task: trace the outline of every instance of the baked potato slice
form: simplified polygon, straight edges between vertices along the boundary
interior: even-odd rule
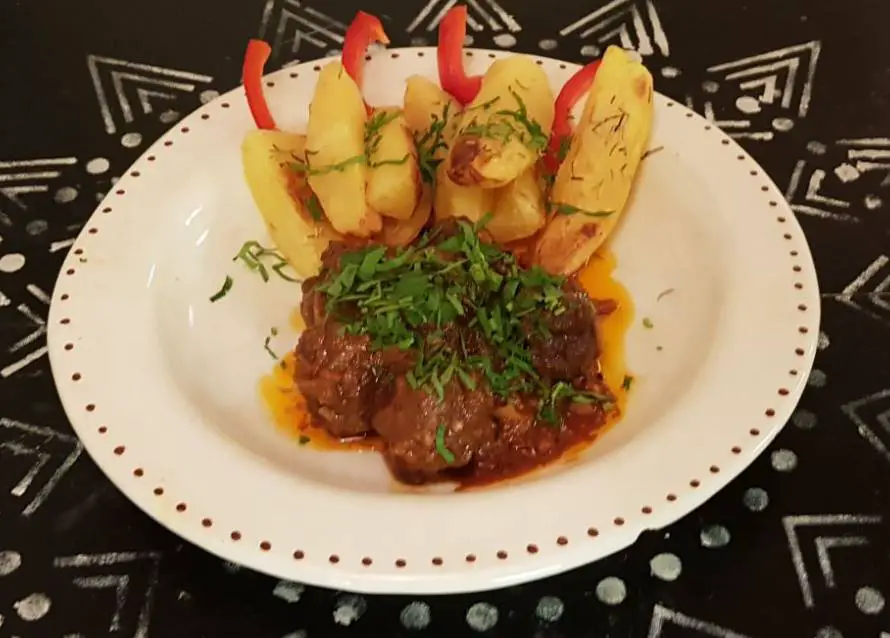
[[[547,145],[554,117],[554,97],[547,76],[531,58],[521,54],[494,61],[483,78],[481,88],[473,102],[464,109],[456,137],[450,147],[447,159],[448,174],[454,183],[463,186],[501,187],[512,181],[534,164]]]
[[[586,263],[615,227],[630,196],[638,168],[648,143],[653,121],[653,78],[645,67],[616,46],[610,46],[604,56],[588,96],[566,158],[559,167],[550,198],[550,218],[536,245],[535,261],[551,273],[567,275],[578,270]]]
[[[460,104],[433,82],[424,77],[415,75],[408,78],[404,95],[404,113],[406,122],[420,148],[425,151],[432,159],[441,160],[447,156],[448,148],[453,140],[460,122]]]
[[[546,203],[536,167],[532,166],[507,185],[495,191],[495,203],[492,217],[485,227],[495,242],[503,244],[527,238],[533,235],[544,226],[546,219]]]
[[[463,186],[456,184],[448,177],[444,161],[437,167],[434,192],[434,205],[435,219],[437,223],[450,218],[464,218],[476,224],[485,214],[493,211],[497,192],[492,189],[487,189],[476,186]]]
[[[306,182],[305,174],[293,170],[292,165],[304,161],[306,136],[271,130],[255,130],[246,135],[241,146],[243,168],[247,185],[274,244],[300,277],[307,278],[318,274],[321,264],[320,257],[331,241],[341,238],[322,217],[320,208],[309,211],[305,203],[312,194]]]
[[[367,237],[381,229],[380,215],[366,204],[365,191],[368,172],[364,141],[366,110],[359,88],[339,62],[331,62],[321,69],[310,106],[307,133],[305,170],[309,185],[316,194],[326,215],[334,229],[341,233]]]
[[[382,230],[380,234],[380,240],[383,244],[393,247],[406,246],[416,239],[429,220],[432,212],[432,187],[425,184],[422,188],[422,193],[417,205],[411,216],[405,220],[399,220],[384,218]]]
[[[400,109],[395,107],[375,108],[365,126],[365,144],[368,161],[366,200],[368,207],[384,216],[404,220],[411,217],[417,205],[420,195],[420,178],[414,141]]]

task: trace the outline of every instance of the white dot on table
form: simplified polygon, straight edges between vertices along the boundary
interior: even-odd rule
[[[737,98],[735,103],[736,107],[740,112],[748,114],[754,114],[760,112],[761,108],[760,102],[755,98],[751,96],[741,96]]]
[[[834,627],[830,626],[825,627],[821,628],[816,632],[815,638],[843,638],[842,633]]]
[[[110,161],[102,157],[98,157],[88,161],[86,165],[86,171],[91,174],[96,175],[102,174],[108,171],[110,167]]]
[[[557,622],[564,612],[564,603],[558,597],[552,596],[543,596],[538,602],[535,613],[540,620],[547,622]]]
[[[20,618],[26,621],[35,621],[40,619],[46,615],[49,611],[51,606],[51,600],[45,594],[39,593],[34,593],[19,601],[12,605]]]
[[[594,45],[584,45],[580,50],[580,55],[587,57],[597,57],[601,55],[601,49]]]
[[[856,180],[860,177],[860,173],[857,168],[850,164],[846,163],[842,163],[834,169],[834,173],[841,182],[848,183]]]
[[[826,373],[821,370],[817,369],[812,369],[808,378],[808,383],[810,386],[820,388],[825,386],[827,382],[827,377]]]
[[[468,34],[464,36],[464,45],[465,47],[469,47],[473,45],[474,41],[474,39],[472,35]]]
[[[142,137],[140,133],[136,132],[125,133],[121,138],[121,143],[124,147],[129,148],[134,148],[138,146],[142,143]]]
[[[608,577],[601,580],[596,587],[596,594],[598,599],[605,604],[614,606],[623,602],[626,597],[627,592],[625,584],[620,578],[614,577]]]
[[[2,551],[0,554],[0,576],[6,576],[17,570],[22,565],[22,557],[18,552],[12,551]]]
[[[700,541],[703,547],[710,548],[717,548],[726,546],[730,542],[731,536],[727,528],[721,525],[709,525],[703,528],[700,533]]]
[[[73,201],[78,197],[79,193],[77,189],[69,186],[58,188],[54,196],[54,200],[56,203],[63,204],[69,203]]]
[[[702,83],[702,88],[706,93],[713,94],[718,93],[720,86],[716,81],[711,80],[707,80]]]
[[[466,620],[469,626],[476,631],[483,632],[492,628],[497,624],[499,613],[496,607],[488,603],[480,602],[471,606],[468,610],[466,616]]]
[[[669,79],[678,77],[681,73],[679,69],[675,67],[670,66],[666,66],[661,69],[661,75],[665,78]]]
[[[674,581],[679,577],[682,571],[682,562],[675,554],[669,553],[662,553],[657,555],[650,560],[650,568],[651,574],[660,579],[666,581]]]
[[[559,43],[554,39],[542,39],[538,44],[539,48],[545,51],[551,51],[556,49]]]
[[[34,236],[39,235],[46,231],[48,227],[48,223],[42,219],[35,219],[27,223],[26,228],[26,232],[30,235]]]
[[[826,153],[827,149],[826,145],[820,142],[816,141],[809,141],[806,147],[809,152],[815,155],[823,155]]]
[[[179,111],[171,110],[167,110],[160,114],[159,119],[162,123],[169,124],[174,122],[179,119],[180,115]]]
[[[409,629],[418,630],[426,628],[429,624],[431,619],[431,610],[427,603],[420,601],[414,601],[405,606],[400,613],[400,621],[405,628]]]
[[[493,39],[496,45],[502,48],[510,48],[516,45],[517,39],[512,34],[506,33],[496,35]]]
[[[799,409],[792,414],[791,420],[794,425],[800,429],[809,430],[814,428],[817,424],[817,418],[815,414],[807,410]]]
[[[783,132],[787,132],[793,129],[794,125],[794,121],[788,118],[775,118],[772,122],[772,126],[776,131]]]
[[[743,496],[743,502],[746,508],[754,512],[758,512],[762,511],[768,506],[769,500],[768,494],[764,489],[757,487],[753,487],[746,490]]]
[[[273,589],[273,596],[281,599],[289,603],[294,603],[299,601],[305,590],[305,586],[300,583],[284,580],[280,580]]]
[[[428,40],[423,37],[412,37],[409,43],[413,46],[424,46],[428,45]]]
[[[202,104],[205,104],[219,97],[219,92],[215,90],[210,89],[201,92],[199,98]]]
[[[881,592],[875,588],[866,586],[861,588],[856,592],[855,601],[857,607],[863,614],[874,615],[880,613],[883,609],[885,605],[885,600]]]
[[[865,197],[864,202],[867,209],[872,210],[876,210],[882,207],[883,203],[882,199],[878,196],[870,194]]]
[[[774,451],[771,456],[771,464],[774,469],[781,472],[790,472],[796,468],[798,461],[797,455],[793,451],[786,449],[780,449]]]
[[[334,622],[340,625],[348,626],[360,619],[367,609],[367,603],[362,596],[349,594],[342,596],[338,599],[333,612],[333,616]]]
[[[7,273],[12,273],[16,272],[22,268],[26,262],[25,258],[22,254],[16,253],[10,253],[0,257],[0,271]]]

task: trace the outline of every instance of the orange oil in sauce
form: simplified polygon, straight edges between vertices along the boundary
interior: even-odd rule
[[[578,282],[593,299],[614,299],[617,303],[617,310],[598,321],[601,354],[600,358],[601,370],[608,385],[616,396],[618,407],[617,416],[597,431],[597,437],[622,417],[629,393],[625,388],[625,379],[628,375],[624,355],[626,333],[633,319],[634,310],[630,295],[621,283],[613,277],[616,259],[609,249],[601,249],[578,275]],[[261,397],[277,427],[303,445],[319,450],[379,451],[379,441],[372,439],[339,440],[331,436],[321,428],[314,427],[306,409],[306,405],[293,380],[296,362],[294,353],[290,352],[273,367],[272,371],[261,378],[259,389]],[[296,330],[303,330],[306,326],[297,307],[290,317],[290,324]],[[570,459],[591,443],[585,442],[561,455],[563,460]]]

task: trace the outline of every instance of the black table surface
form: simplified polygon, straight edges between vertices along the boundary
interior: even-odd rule
[[[81,450],[56,395],[45,345],[49,297],[63,256],[98,201],[130,163],[174,121],[239,81],[241,56],[248,37],[262,36],[275,46],[270,69],[338,50],[344,27],[359,8],[380,15],[394,45],[434,43],[436,20],[449,0],[246,0],[234,2],[8,0],[0,5],[0,458],[0,637],[160,638],[236,636],[282,638],[399,636],[610,637],[890,638],[890,379],[890,3],[885,0],[749,0],[727,3],[704,0],[551,0],[468,0],[473,45],[544,54],[580,63],[614,42],[641,52],[660,91],[707,115],[742,143],[786,192],[814,252],[822,293],[823,320],[815,366],[797,411],[771,448],[711,501],[666,529],[646,533],[627,551],[566,574],[507,590],[441,597],[361,596],[282,582],[224,562],[165,531],[124,498]]]

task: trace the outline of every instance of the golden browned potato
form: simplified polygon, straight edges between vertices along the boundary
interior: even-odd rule
[[[653,119],[653,80],[646,68],[618,47],[610,46],[605,53],[576,129],[566,158],[559,168],[551,194],[550,208],[552,215],[537,243],[535,261],[551,273],[568,275],[582,267],[614,228],[628,200],[640,162],[647,146]]]
[[[406,246],[415,240],[429,220],[432,208],[432,188],[428,185],[424,185],[422,189],[422,195],[413,214],[406,220],[384,219],[380,239],[383,244],[390,246]]]
[[[448,177],[444,161],[439,166],[436,172],[434,195],[434,209],[436,222],[451,218],[464,218],[476,224],[485,214],[493,211],[497,191],[476,186],[465,187],[456,184]]]
[[[496,199],[492,218],[488,222],[485,227],[495,242],[506,243],[528,238],[544,226],[546,219],[546,204],[536,167],[532,166],[507,185],[495,191]]]
[[[483,77],[481,89],[476,98],[463,110],[457,136],[450,147],[447,162],[449,177],[457,184],[465,186],[477,185],[486,188],[501,187],[513,180],[535,163],[548,143],[554,116],[554,98],[547,76],[533,60],[527,56],[517,55],[495,61]]]
[[[366,125],[365,143],[368,160],[368,169],[366,191],[366,200],[369,207],[384,216],[405,220],[412,216],[420,196],[420,179],[414,142],[405,122],[401,109],[392,107],[375,108]]]
[[[427,151],[433,159],[439,160],[444,159],[456,133],[460,118],[460,104],[441,89],[437,84],[422,76],[412,76],[407,79],[404,97],[404,113],[407,124],[419,146]]]
[[[306,150],[306,170],[310,187],[317,195],[325,214],[334,228],[340,233],[366,237],[381,229],[380,215],[368,206],[365,199],[367,172],[364,139],[366,112],[363,100],[358,87],[339,62],[331,62],[321,69],[309,110]]]
[[[316,220],[303,202],[311,195],[304,174],[293,170],[293,165],[303,160],[306,136],[278,131],[256,130],[247,134],[242,143],[242,159],[246,182],[273,241],[280,252],[301,277],[307,278],[317,274],[321,266],[320,257],[330,242],[340,237],[322,217],[320,209],[313,210]]]

